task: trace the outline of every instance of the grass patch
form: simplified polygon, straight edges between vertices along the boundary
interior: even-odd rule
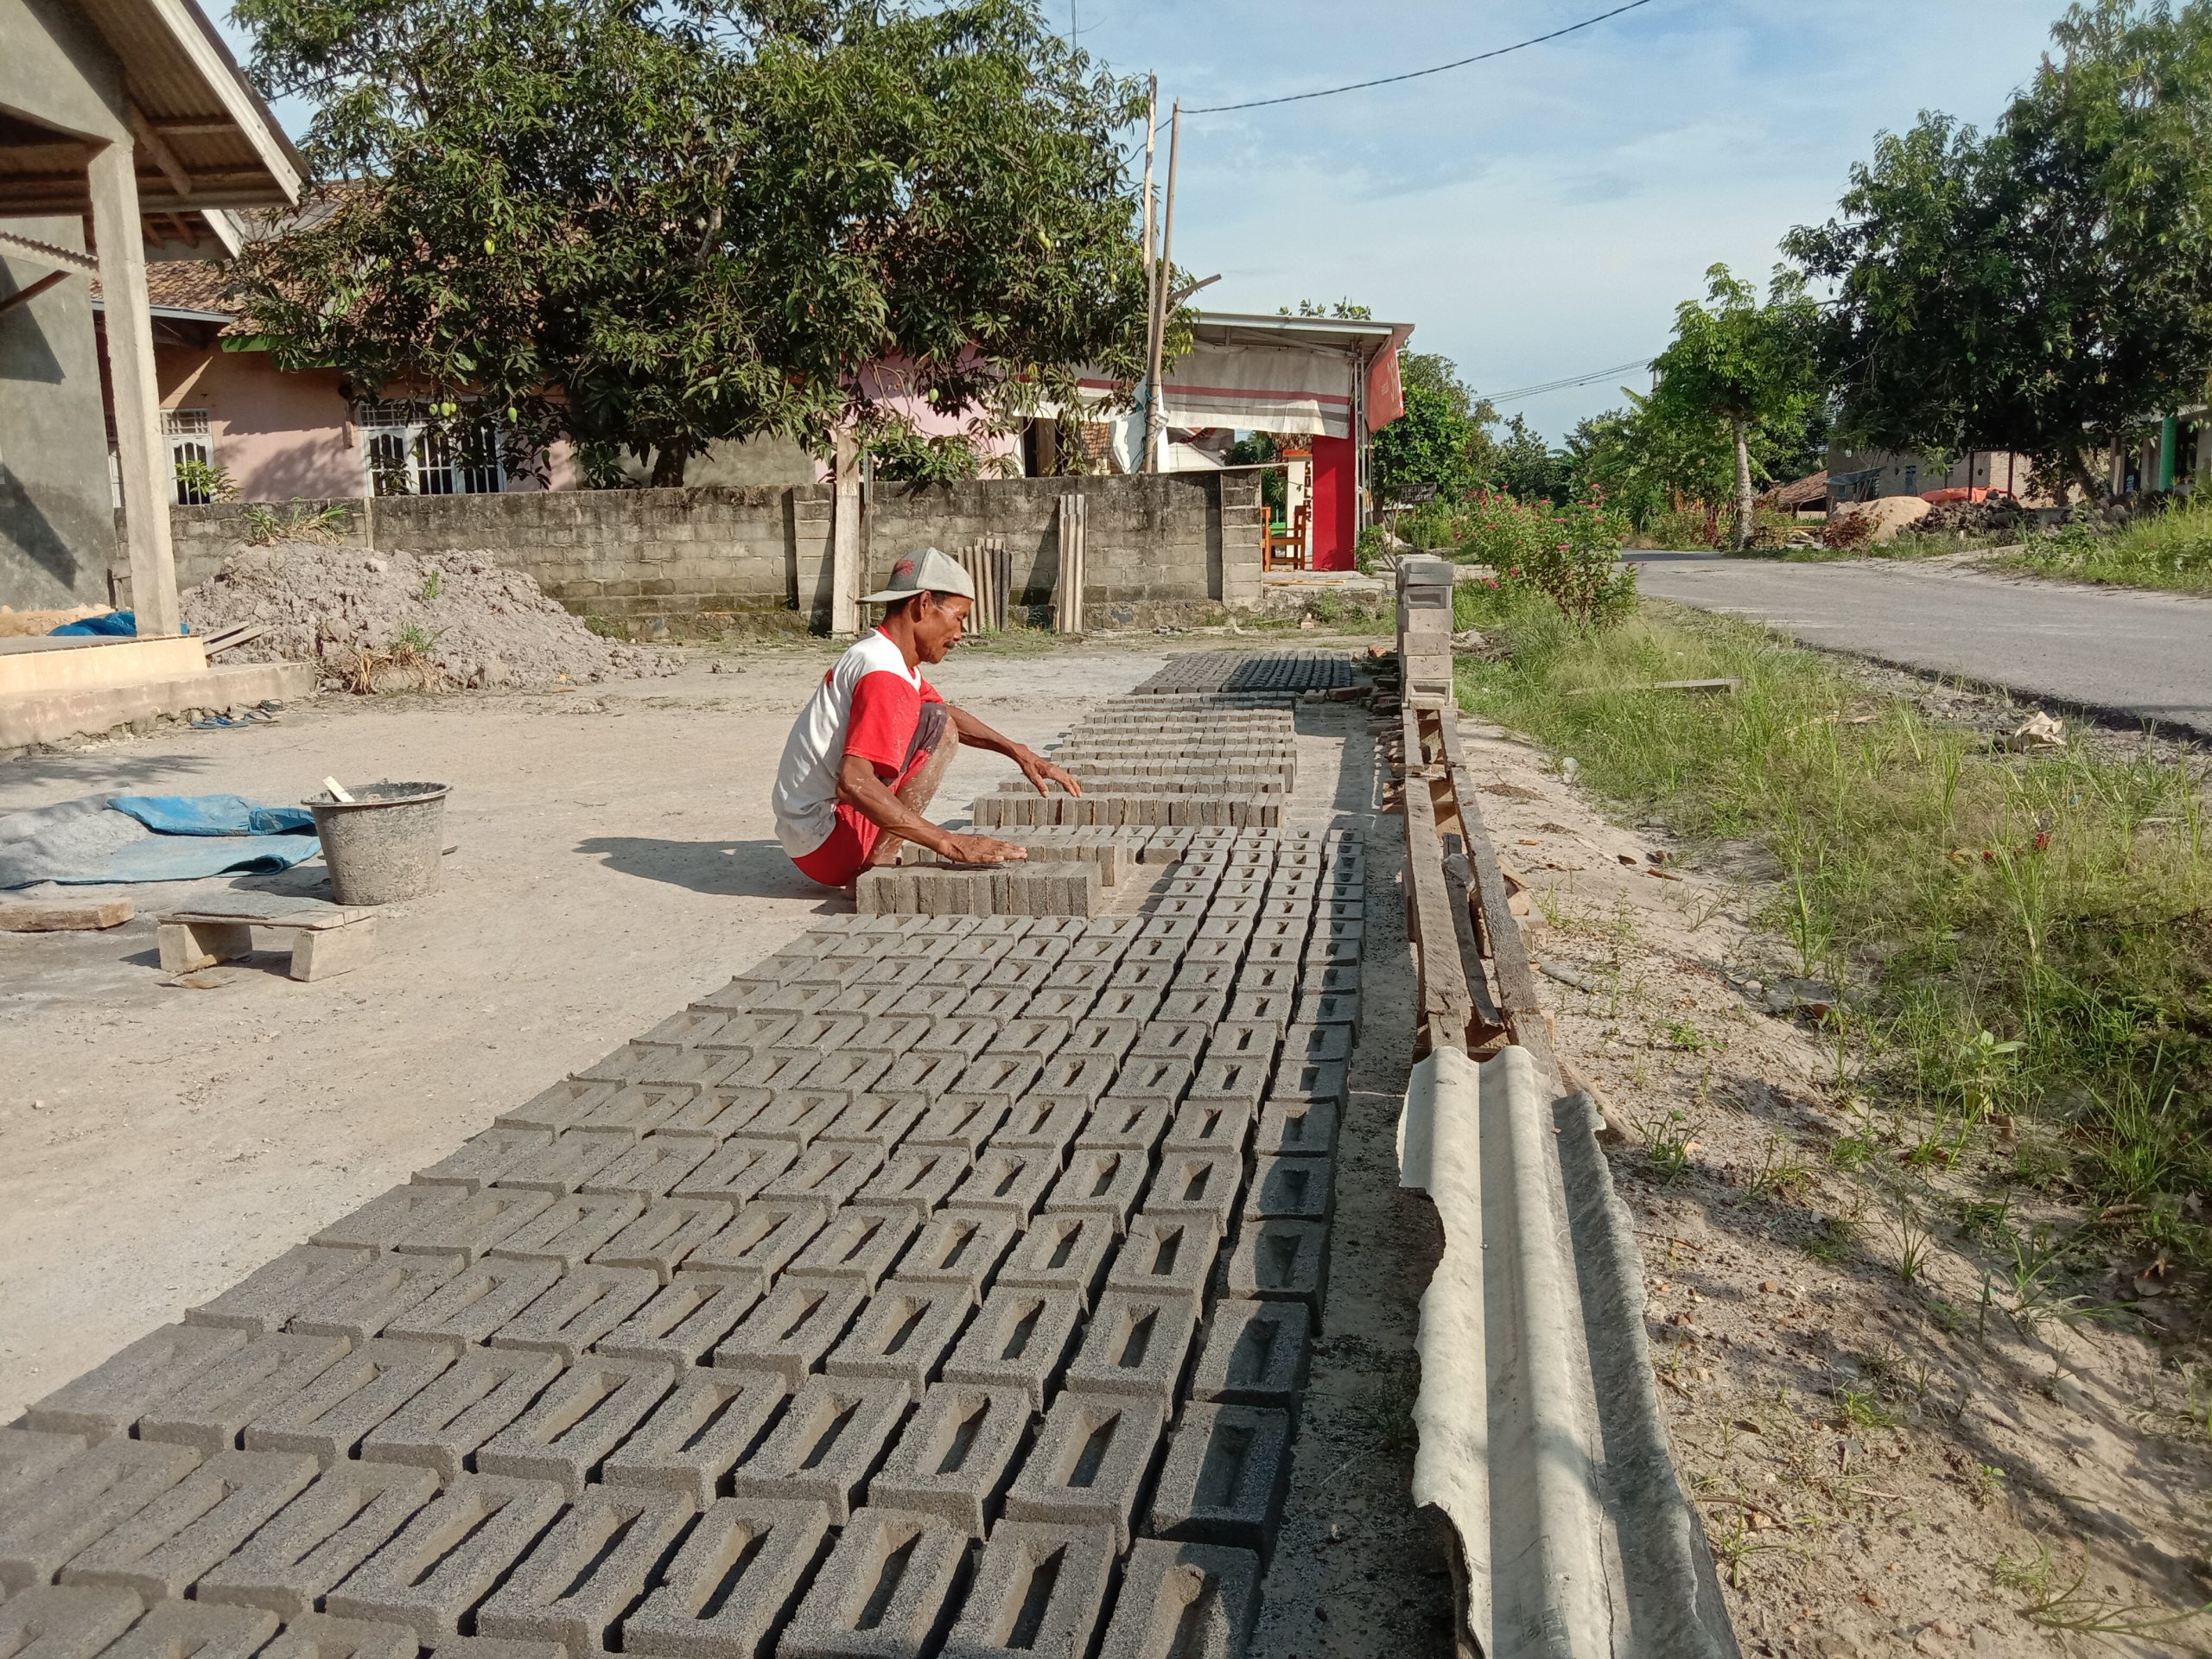
[[[2134,520],[2108,533],[2078,524],[2030,542],[2025,552],[1999,562],[2005,566],[2044,575],[2094,584],[2212,594],[2212,503],[2190,499],[2158,514]]]
[[[2050,1124],[2047,1135],[2020,1123],[2014,1177],[2098,1205],[2115,1243],[2144,1241],[2197,1262],[2212,1258],[2202,1202],[2212,1184],[2212,860],[2201,777],[2152,753],[2102,758],[2083,745],[2030,756],[1996,751],[1977,733],[1930,725],[1906,699],[1870,694],[1818,655],[1730,620],[1647,602],[1630,622],[1591,638],[1577,634],[1538,598],[1508,588],[1459,588],[1455,619],[1509,647],[1503,660],[1462,660],[1458,681],[1462,707],[1530,734],[1632,815],[1662,818],[1687,836],[1763,844],[1780,865],[1754,918],[1785,940],[1798,974],[1842,988],[1834,1015],[1837,1091],[1865,1090],[1899,1114],[1896,1140],[1926,1166],[1941,1166],[2022,1117]],[[1741,681],[1736,696],[1703,699],[1637,689],[1652,682],[1722,677]]]

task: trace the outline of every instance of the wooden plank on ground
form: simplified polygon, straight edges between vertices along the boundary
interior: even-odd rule
[[[1421,1014],[1433,1046],[1449,1046],[1464,1052],[1474,1007],[1444,878],[1442,842],[1437,832],[1432,795],[1427,784],[1409,778],[1403,793],[1406,823],[1408,883],[1417,961]]]

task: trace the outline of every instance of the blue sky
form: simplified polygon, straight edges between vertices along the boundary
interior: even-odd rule
[[[1675,304],[1704,291],[1703,270],[1716,260],[1764,277],[1789,226],[1825,217],[1878,130],[1902,128],[1929,107],[1986,124],[2037,65],[2058,0],[1654,0],[1638,11],[1498,60],[1388,88],[1243,112],[1185,118],[1174,254],[1179,266],[1222,276],[1201,302],[1241,311],[1348,297],[1416,327],[1415,346],[1451,356],[1478,390],[1520,387],[1649,357],[1665,343]],[[1080,44],[1121,73],[1160,74],[1162,99],[1208,106],[1395,73],[1510,43],[1605,10],[1612,0],[1075,0]],[[1618,404],[1622,378],[1506,405],[1556,439],[1582,416]],[[1069,28],[1069,0],[1042,0],[1051,23]]]

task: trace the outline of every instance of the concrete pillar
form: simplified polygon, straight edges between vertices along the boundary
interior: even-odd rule
[[[131,145],[116,141],[94,153],[89,165],[89,185],[103,293],[120,472],[131,574],[131,597],[139,635],[174,636],[181,631],[170,531],[171,471],[162,435],[140,212]]]
[[[861,632],[861,619],[858,598],[861,586],[860,552],[861,482],[856,439],[849,428],[841,428],[835,435],[832,563],[831,632],[838,638],[852,638]]]
[[[2177,416],[2168,416],[2163,419],[2158,445],[2157,487],[2162,491],[2172,491],[2176,480],[2177,454],[2178,426]]]

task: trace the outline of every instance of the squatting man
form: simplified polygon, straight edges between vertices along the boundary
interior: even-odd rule
[[[801,872],[823,887],[849,887],[865,869],[894,862],[902,842],[912,842],[954,863],[996,864],[1027,858],[1027,848],[990,836],[952,833],[924,816],[956,753],[963,744],[1004,754],[1042,795],[1056,785],[1072,796],[1083,791],[1069,772],[944,700],[919,671],[941,661],[961,637],[974,601],[973,582],[958,563],[932,547],[895,563],[888,587],[861,600],[887,606],[882,622],[842,653],[793,725],[779,766],[772,802],[781,844]]]

